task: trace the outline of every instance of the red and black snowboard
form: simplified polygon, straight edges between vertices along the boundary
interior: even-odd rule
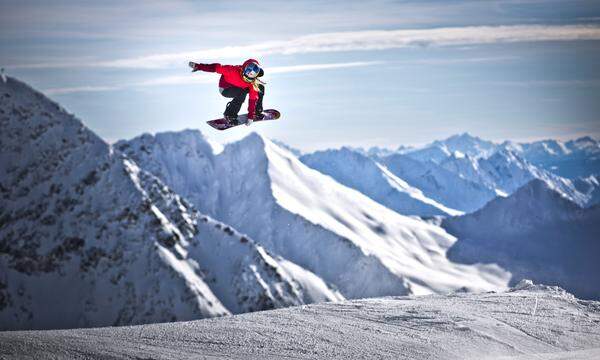
[[[225,130],[239,125],[246,124],[248,120],[247,114],[243,114],[238,116],[238,124],[232,124],[223,118],[207,121],[210,126],[218,130]],[[263,111],[264,118],[260,119],[255,119],[254,122],[259,122],[269,120],[275,120],[280,118],[280,112],[274,109],[267,109]]]

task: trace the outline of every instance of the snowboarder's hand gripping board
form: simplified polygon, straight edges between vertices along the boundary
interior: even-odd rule
[[[247,114],[237,116],[237,123],[231,122],[223,118],[207,121],[210,126],[218,130],[224,130],[243,124],[249,124]],[[254,119],[250,122],[257,122],[269,120],[275,120],[280,118],[280,112],[274,109],[267,109],[262,112],[262,118],[258,117]]]

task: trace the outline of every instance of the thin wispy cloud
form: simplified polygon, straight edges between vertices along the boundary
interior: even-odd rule
[[[43,91],[49,95],[62,95],[74,93],[85,92],[112,91],[130,88],[137,88],[154,86],[173,85],[198,84],[211,84],[216,82],[216,78],[209,74],[197,72],[199,73],[188,74],[184,76],[171,76],[161,77],[141,82],[135,82],[111,86],[88,86],[72,87],[50,88]],[[324,64],[309,64],[289,66],[272,67],[268,69],[268,74],[277,74],[327,70],[333,69],[355,67],[362,67],[382,64],[385,62],[377,61],[369,61],[365,62],[328,63]]]
[[[600,86],[600,79],[587,79],[583,80],[579,79],[574,79],[570,80],[534,80],[512,81],[501,81],[491,82],[491,84],[498,86],[530,87],[596,87]]]
[[[44,93],[48,95],[61,95],[73,93],[88,92],[96,92],[111,91],[118,90],[122,88],[121,86],[80,86],[76,87],[66,87],[54,88],[44,89]]]
[[[457,46],[522,42],[559,41],[600,40],[600,26],[594,25],[516,25],[512,26],[476,26],[407,30],[385,30],[326,33],[302,36],[285,41],[272,41],[243,46],[233,46],[196,51],[160,54],[104,61],[22,64],[16,64],[10,67],[17,68],[99,67],[124,68],[142,68],[147,69],[177,67],[192,59],[205,61],[210,60],[235,58],[258,57],[269,55],[284,55],[329,52],[352,51],[368,51],[412,47],[443,46]]]

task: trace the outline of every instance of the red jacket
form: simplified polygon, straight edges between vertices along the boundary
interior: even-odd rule
[[[248,113],[251,118],[254,115],[257,101],[259,96],[258,92],[252,84],[245,81],[242,76],[243,69],[249,62],[259,62],[253,59],[248,59],[241,65],[222,65],[218,63],[208,64],[196,64],[194,68],[195,70],[199,70],[207,72],[215,72],[222,75],[219,82],[219,87],[222,88],[237,87],[245,89],[248,89],[249,97]]]

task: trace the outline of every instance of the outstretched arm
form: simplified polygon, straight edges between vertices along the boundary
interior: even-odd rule
[[[203,64],[199,63],[189,62],[189,65],[191,69],[192,67],[192,72],[199,71],[212,72],[216,72],[220,73],[222,65],[218,63],[207,64]]]

